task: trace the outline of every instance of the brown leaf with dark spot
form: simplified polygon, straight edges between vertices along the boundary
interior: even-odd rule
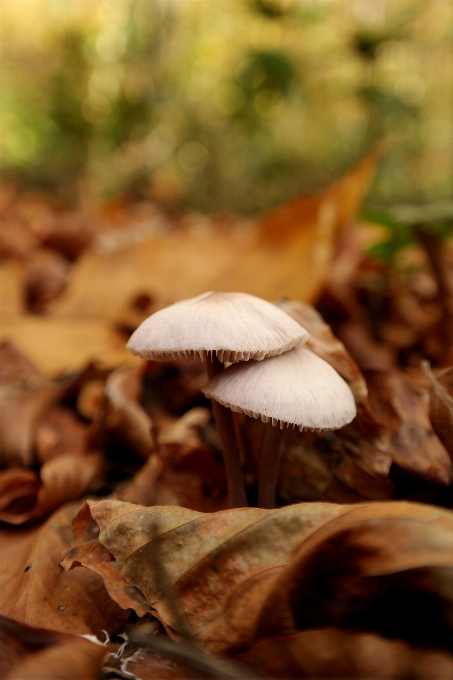
[[[410,642],[449,648],[453,641],[453,513],[434,507],[402,502],[369,503],[349,506],[326,503],[312,503],[288,506],[277,510],[243,508],[205,514],[182,508],[146,508],[110,501],[90,502],[82,509],[79,519],[82,533],[90,527],[94,542],[105,548],[116,564],[112,581],[106,576],[106,586],[117,601],[140,612],[149,611],[160,620],[171,637],[179,638],[178,619],[155,566],[158,558],[177,599],[178,607],[187,620],[196,639],[213,653],[240,653],[258,640],[314,627],[336,626],[374,631],[385,636],[406,638]],[[84,556],[81,543],[75,560],[96,571],[104,568],[93,550]],[[69,569],[74,558],[72,552],[64,564]]]
[[[0,613],[28,625],[81,635],[95,635],[104,641],[106,633],[116,633],[128,617],[128,612],[121,609],[109,597],[99,576],[85,569],[75,569],[66,574],[58,565],[70,546],[72,538],[71,522],[80,506],[79,502],[59,508],[43,525],[15,530],[8,528],[0,528],[0,551],[2,558],[0,565]]]
[[[236,659],[241,662],[248,665],[256,672],[268,679],[280,678],[335,679],[368,678],[378,680],[425,680],[431,678],[453,680],[453,655],[440,650],[414,646],[400,640],[390,640],[375,634],[364,632],[351,632],[333,628],[325,628],[306,631],[283,637],[278,637],[259,642],[251,650]]]

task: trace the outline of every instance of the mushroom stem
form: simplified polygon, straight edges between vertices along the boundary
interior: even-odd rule
[[[223,452],[226,473],[230,508],[241,507],[248,507],[245,491],[244,476],[239,452],[236,441],[232,412],[227,408],[223,406],[215,400],[211,400],[212,409]],[[205,365],[209,380],[223,370],[223,365],[213,353],[212,357],[206,357],[205,361]]]
[[[258,498],[258,507],[265,508],[274,508],[276,503],[276,498],[277,474],[279,458],[279,452],[281,437],[281,432],[278,426],[273,426],[270,422],[265,424],[261,447],[258,476],[259,485]]]

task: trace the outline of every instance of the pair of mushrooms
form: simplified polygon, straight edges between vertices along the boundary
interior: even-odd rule
[[[266,423],[260,455],[258,506],[274,508],[280,432],[284,425],[313,430],[335,430],[347,424],[356,416],[355,401],[349,386],[328,363],[303,346],[308,338],[308,332],[285,312],[269,302],[245,293],[208,292],[191,299],[181,301],[157,312],[144,321],[131,336],[127,346],[130,351],[149,360],[190,359],[200,358],[204,362],[209,380],[201,389],[211,402],[225,461],[230,507],[247,506],[242,465],[235,435],[232,410],[259,419]],[[224,363],[232,364],[224,370]]]

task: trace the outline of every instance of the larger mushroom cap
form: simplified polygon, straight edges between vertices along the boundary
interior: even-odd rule
[[[285,424],[296,426],[301,430],[305,429],[320,430],[332,430],[337,429],[351,422],[356,414],[356,407],[353,395],[348,385],[328,363],[304,347],[298,347],[286,353],[268,359],[259,363],[252,361],[231,366],[210,380],[202,389],[206,396],[236,411],[267,422],[272,421],[272,425]]]
[[[153,314],[140,325],[132,335],[127,345],[129,350],[149,360],[163,361],[170,359],[199,357],[203,360],[209,353],[215,353],[221,362],[247,361],[251,359],[261,360],[266,357],[278,355],[291,349],[308,338],[308,333],[304,328],[276,306],[260,298],[244,293],[207,292],[196,297],[178,302]]]

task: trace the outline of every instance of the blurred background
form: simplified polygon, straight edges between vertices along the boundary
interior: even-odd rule
[[[69,207],[97,204],[117,195],[148,197],[172,207],[253,215],[302,191],[311,192],[342,173],[366,152],[374,141],[385,138],[387,150],[368,200],[374,205],[411,204],[444,201],[450,197],[453,184],[453,2],[447,0],[1,0],[1,173],[23,187],[50,192]]]

